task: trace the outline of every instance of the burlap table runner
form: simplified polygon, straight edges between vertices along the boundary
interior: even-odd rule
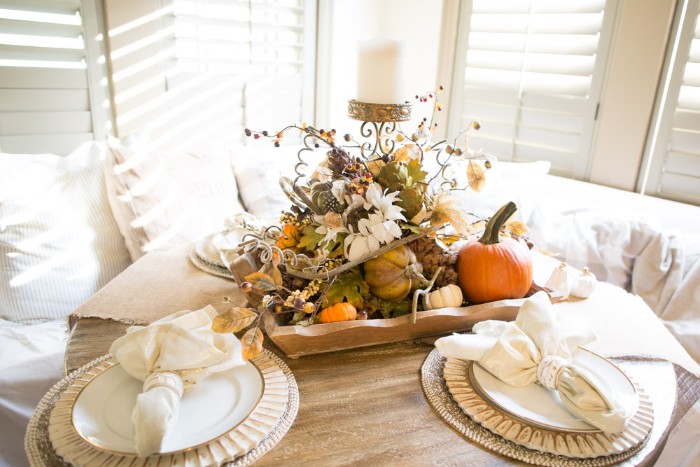
[[[147,254],[135,262],[77,309],[71,316],[72,322],[78,318],[91,317],[114,320],[129,324],[148,324],[176,311],[185,310],[196,310],[210,304],[222,313],[233,303],[244,305],[247,301],[234,282],[228,279],[205,273],[193,265],[190,259],[192,244],[166,251],[155,251]]]

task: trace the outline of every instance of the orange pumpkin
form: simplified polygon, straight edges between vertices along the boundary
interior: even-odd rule
[[[470,303],[482,303],[504,299],[521,298],[525,296],[531,287],[532,279],[532,262],[529,250],[526,246],[511,238],[499,238],[499,233],[502,226],[515,212],[517,208],[513,202],[509,202],[500,209],[489,221],[481,238],[462,247],[458,254],[458,281],[463,293]]]
[[[322,310],[318,315],[321,323],[329,323],[333,322],[355,320],[357,316],[357,310],[352,304],[345,302],[337,303]]]

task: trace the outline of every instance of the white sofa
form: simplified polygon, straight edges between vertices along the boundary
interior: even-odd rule
[[[22,445],[24,429],[37,401],[62,375],[62,362],[67,335],[66,316],[145,251],[191,242],[221,227],[224,219],[242,209],[274,223],[281,210],[290,206],[278,185],[279,174],[291,175],[296,161],[296,147],[273,148],[268,142],[245,148],[230,149],[213,146],[190,151],[150,152],[145,132],[121,141],[111,139],[109,152],[103,143],[86,143],[67,156],[0,154],[0,399],[0,465],[25,465]],[[700,271],[700,207],[689,206],[547,175],[548,164],[497,164],[487,175],[487,187],[481,194],[465,193],[465,207],[473,213],[488,217],[507,200],[513,200],[520,206],[519,216],[531,227],[531,236],[540,249],[561,253],[561,259],[577,267],[587,265],[603,280],[611,281],[643,296],[695,358],[700,360],[700,298],[697,294]],[[318,151],[310,158],[318,161],[324,154]]]

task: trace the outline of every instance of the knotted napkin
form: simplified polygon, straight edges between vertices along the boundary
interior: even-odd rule
[[[473,334],[456,334],[436,340],[435,346],[444,357],[476,361],[485,369],[502,381],[512,386],[521,387],[536,382],[551,390],[557,391],[566,409],[580,419],[605,432],[614,433],[622,431],[639,406],[637,396],[626,391],[592,372],[572,359],[572,350],[595,340],[596,336],[589,323],[576,315],[563,315],[556,313],[546,293],[538,292],[524,302],[514,322],[484,321],[474,325]]]
[[[244,364],[240,343],[234,335],[214,333],[210,328],[217,311],[210,305],[195,312],[186,311],[176,312],[145,327],[138,326],[130,327],[125,335],[115,341],[109,351],[119,362],[127,373],[143,382],[143,392],[138,395],[132,418],[135,430],[135,448],[139,456],[146,456],[159,452],[164,438],[176,423],[182,395],[204,378],[213,373],[220,372]]]

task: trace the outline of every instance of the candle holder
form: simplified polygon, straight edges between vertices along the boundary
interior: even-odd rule
[[[411,120],[411,104],[407,102],[402,104],[379,104],[362,102],[354,100],[348,101],[348,116],[355,120],[370,122],[399,122]]]
[[[361,136],[370,140],[360,145],[360,151],[363,158],[368,160],[393,153],[395,146],[395,141],[390,137],[396,129],[396,122],[407,121],[411,119],[411,104],[407,102],[402,104],[381,104],[361,102],[353,99],[348,102],[348,117],[363,122],[360,127]]]

